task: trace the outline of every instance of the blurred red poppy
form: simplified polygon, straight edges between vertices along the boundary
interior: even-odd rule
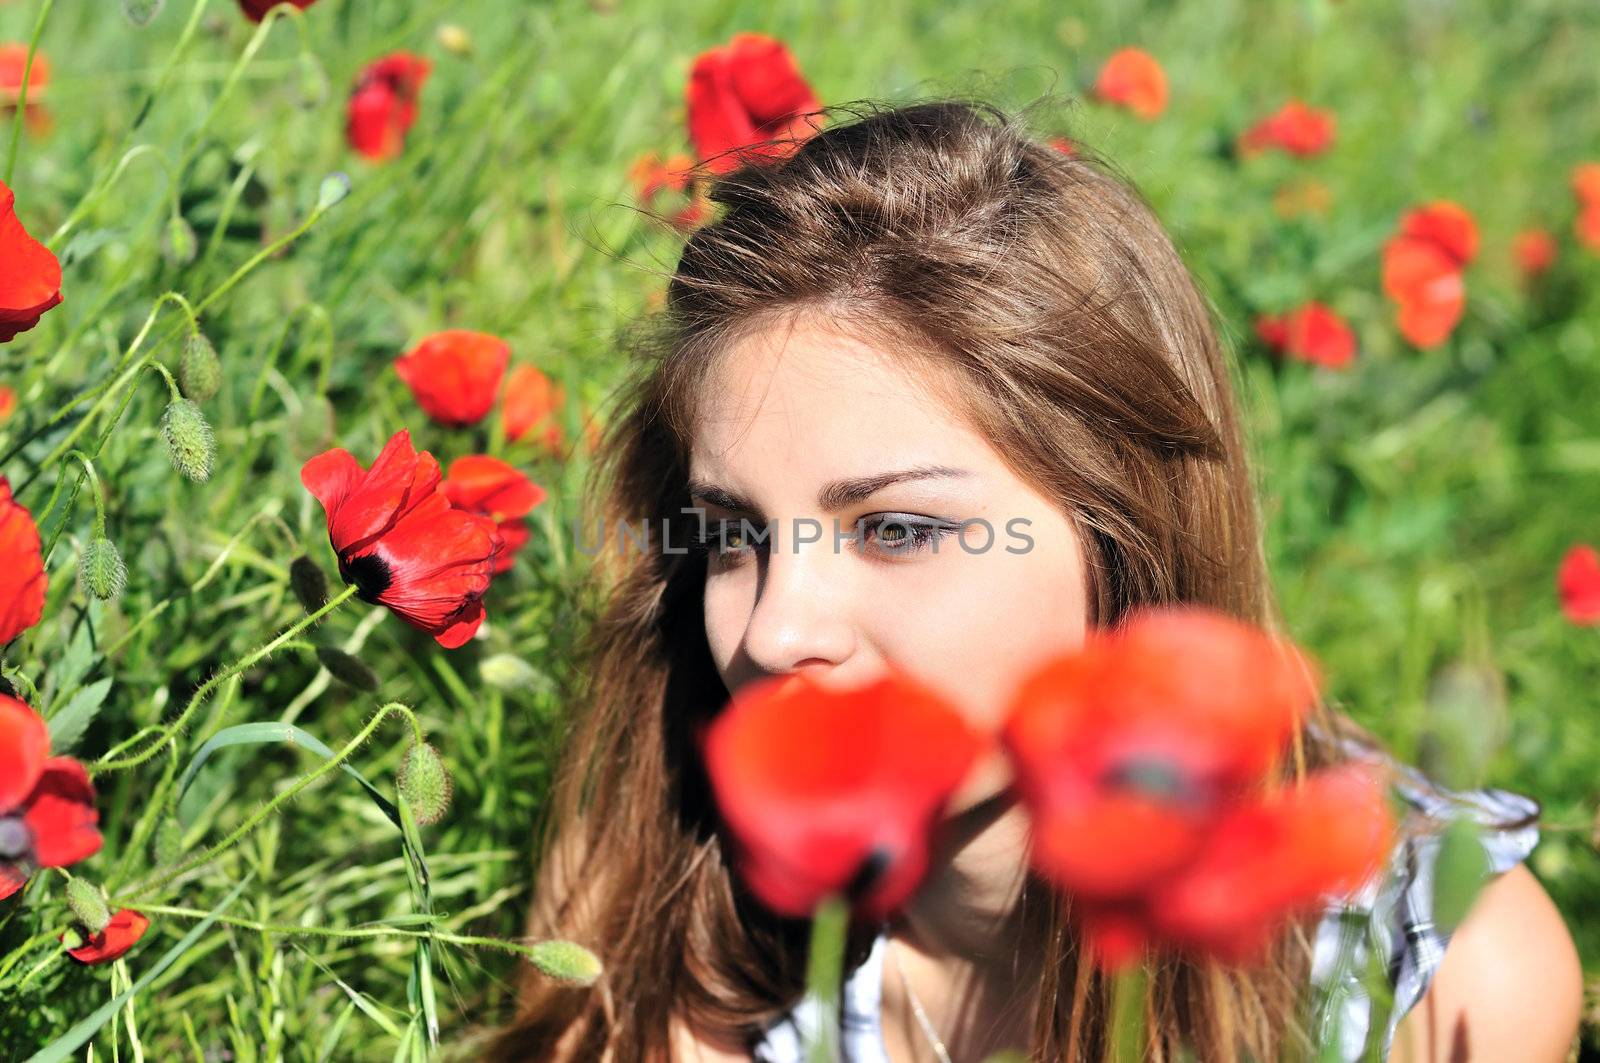
[[[1336,120],[1333,111],[1311,107],[1296,99],[1291,99],[1277,111],[1258,122],[1238,138],[1238,149],[1241,156],[1250,157],[1273,147],[1300,157],[1310,157],[1326,152],[1335,138]]]
[[[693,62],[686,92],[688,134],[697,154],[715,174],[728,173],[743,164],[757,164],[790,156],[815,130],[821,119],[807,119],[807,115],[822,108],[820,100],[802,75],[792,53],[782,41],[761,33],[736,32],[726,45],[701,52]]]
[[[0,43],[0,104],[16,104],[20,100],[29,49],[27,44],[12,42]],[[41,51],[34,54],[33,65],[27,80],[28,95],[31,100],[36,99],[44,93],[51,79],[51,66],[45,54]]]
[[[66,950],[68,955],[85,964],[92,965],[111,962],[119,958],[141,939],[150,924],[149,918],[135,910],[123,908],[116,911],[104,929],[92,935],[80,946]]]
[[[1343,368],[1354,360],[1356,349],[1355,337],[1348,324],[1326,305],[1316,301],[1311,301],[1284,315],[1260,317],[1255,326],[1261,339],[1276,351],[1304,361],[1330,368]]]
[[[1450,256],[1462,269],[1476,257],[1479,244],[1478,230],[1472,215],[1458,204],[1448,201],[1435,201],[1420,208],[1409,211],[1403,216],[1400,231],[1401,236],[1425,241],[1434,244]]]
[[[1168,84],[1164,70],[1158,61],[1146,51],[1133,47],[1126,47],[1113,53],[1101,68],[1093,88],[1094,95],[1105,102],[1125,107],[1143,119],[1151,120],[1163,113],[1168,101]]]
[[[1571,184],[1579,205],[1579,212],[1574,224],[1574,232],[1580,242],[1589,249],[1600,251],[1600,162],[1585,162],[1574,167],[1571,176]]]
[[[912,894],[927,870],[933,832],[943,809],[987,743],[952,705],[904,674],[894,673],[852,689],[828,689],[807,676],[767,677],[740,691],[702,733],[703,755],[715,798],[735,844],[736,863],[746,884],[773,911],[792,917],[809,917],[824,898],[842,893],[862,915],[875,919],[895,910]]]
[[[402,51],[388,55],[368,65],[359,78],[348,103],[347,122],[347,140],[353,149],[374,162],[395,158],[403,149],[406,136],[417,117],[420,92],[431,71],[431,62],[426,58]]]
[[[1600,552],[1588,544],[1575,544],[1567,551],[1559,567],[1557,579],[1558,593],[1563,611],[1568,620],[1575,624],[1600,624]]]
[[[1526,280],[1530,280],[1547,271],[1554,264],[1558,249],[1555,238],[1548,230],[1541,228],[1529,228],[1516,233],[1513,244],[1513,253],[1520,275]]]
[[[37,325],[43,314],[61,303],[62,270],[56,256],[45,246],[30,236],[14,212],[15,195],[9,187],[0,181],[0,342],[5,342]]]
[[[1429,348],[1443,342],[1457,325],[1465,306],[1464,268],[1476,255],[1479,237],[1472,215],[1455,203],[1438,201],[1408,212],[1402,219],[1399,233],[1385,243],[1382,259],[1382,287],[1399,306],[1398,326],[1405,337],[1418,348]]]
[[[1309,178],[1284,183],[1275,191],[1273,203],[1275,211],[1283,218],[1292,218],[1304,214],[1325,215],[1331,205],[1332,193],[1326,184],[1314,179]]]
[[[1064,155],[1070,157],[1076,154],[1076,149],[1072,141],[1068,138],[1061,136],[1048,138],[1047,143],[1050,147]]]
[[[452,505],[487,517],[496,523],[496,554],[492,568],[495,575],[512,567],[515,552],[529,540],[531,534],[523,517],[547,498],[547,491],[514,467],[499,459],[484,454],[460,457],[452,462],[443,483],[444,490]]]
[[[49,731],[43,719],[31,708],[14,697],[0,694],[0,899],[14,895],[38,867],[66,867],[97,853],[102,845],[93,786],[82,764],[68,757],[49,757]]]
[[[1261,787],[1317,697],[1317,667],[1291,644],[1222,614],[1192,605],[1138,610],[1116,629],[1091,633],[1082,648],[1060,656],[1032,674],[1020,686],[1000,736],[1016,767],[1018,791],[1033,817],[1032,863],[1072,895],[1087,938],[1107,967],[1128,964],[1152,941],[1239,956],[1263,938],[1265,922],[1369,869],[1372,838],[1381,834],[1371,822],[1341,828],[1351,844],[1328,850],[1312,868],[1265,866],[1255,874],[1280,877],[1256,883],[1252,897],[1212,912],[1196,901],[1206,882],[1224,874],[1220,857],[1236,849],[1236,836],[1270,836],[1278,852],[1311,844],[1300,828],[1321,816],[1323,789],[1310,790],[1310,801],[1261,796]]]
[[[309,460],[301,470],[301,482],[323,506],[343,580],[358,587],[362,600],[386,606],[408,624],[430,633],[441,646],[454,649],[472,637],[484,619],[483,597],[492,577],[496,527],[490,519],[454,508],[440,486],[441,469],[431,453],[414,451],[407,429],[394,433],[370,469],[364,469],[346,450],[335,448]]]
[[[1592,250],[1600,251],[1600,202],[1582,208],[1574,223],[1574,232],[1580,243]]]
[[[559,451],[565,439],[560,425],[552,416],[564,400],[564,389],[552,382],[548,376],[535,366],[524,364],[513,368],[507,378],[502,408],[503,429],[506,440],[515,441],[542,425],[541,442],[552,452]]]
[[[0,385],[0,422],[5,421],[14,413],[17,405],[17,396],[14,388],[6,385]]]
[[[239,0],[240,7],[245,15],[254,22],[260,22],[271,9],[281,3],[305,10],[311,6],[316,0]]]
[[[674,200],[688,199],[674,208],[668,216],[670,222],[677,228],[683,230],[693,228],[708,215],[709,198],[694,185],[689,172],[694,160],[683,154],[675,155],[663,161],[657,154],[652,152],[642,156],[630,167],[629,176],[634,186],[638,200],[647,209],[655,209],[656,199],[664,193]]]
[[[482,420],[493,407],[510,357],[510,346],[503,340],[490,334],[464,330],[448,330],[425,337],[417,346],[396,360],[394,368],[425,412],[441,423],[457,427],[474,424]]]
[[[0,647],[40,621],[47,587],[47,577],[44,570],[39,533],[29,510],[14,501],[8,479],[0,474]]]

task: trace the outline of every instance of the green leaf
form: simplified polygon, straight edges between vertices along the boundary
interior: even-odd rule
[[[60,710],[49,716],[48,723],[52,755],[63,755],[71,752],[81,740],[88,726],[97,715],[113,683],[113,678],[107,677],[79,689]]]
[[[1434,920],[1440,931],[1451,932],[1464,919],[1491,870],[1480,838],[1478,824],[1468,817],[1462,816],[1451,821],[1442,836],[1434,870]]]

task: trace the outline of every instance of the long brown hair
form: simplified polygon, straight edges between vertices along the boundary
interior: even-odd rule
[[[715,216],[688,237],[661,308],[634,337],[640,360],[598,449],[590,491],[605,529],[670,519],[687,505],[688,443],[699,397],[715,384],[716,358],[738,337],[800,311],[821,310],[872,338],[907,344],[962,382],[954,401],[1025,479],[1072,515],[1087,553],[1092,626],[1110,626],[1139,604],[1202,603],[1275,631],[1282,628],[1267,581],[1256,498],[1225,355],[1208,306],[1166,232],[1133,184],[1082,143],[1067,155],[1026,130],[1027,119],[982,102],[946,100],[898,106],[860,105],[823,112],[828,123],[785,160],[740,168],[712,183]],[[515,1018],[493,1040],[488,1059],[564,1059],[664,1059],[670,1022],[749,1040],[803,994],[807,924],[772,917],[746,894],[730,870],[691,735],[729,697],[709,654],[702,617],[703,557],[672,553],[652,547],[601,551],[593,567],[594,620],[586,641],[586,685],[551,795],[527,935],[577,940],[600,954],[607,973],[592,989],[563,988],[528,970]],[[1263,966],[1243,969],[1161,955],[1147,962],[1151,1058],[1172,1059],[1180,1042],[1206,1060],[1277,1058],[1293,1038],[1311,951],[1305,923],[1288,928]],[[1077,949],[1068,899],[1030,877],[1025,894],[1050,908],[1043,977],[1030,1058],[1098,1060],[1104,1054],[1110,988]],[[1323,707],[1284,760],[1286,775],[1338,760],[1342,721]],[[853,930],[848,962],[864,957],[873,928]]]

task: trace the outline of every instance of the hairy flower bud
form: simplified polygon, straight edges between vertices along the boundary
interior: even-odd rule
[[[185,265],[193,261],[197,252],[197,238],[191,226],[182,216],[174,214],[169,220],[165,229],[161,245],[162,254],[174,265]]]
[[[168,405],[162,417],[160,427],[168,447],[174,469],[193,482],[206,482],[212,473],[215,456],[215,442],[211,428],[199,406],[190,399],[175,399]]]
[[[428,742],[413,742],[403,754],[397,773],[398,786],[419,824],[428,825],[438,822],[448,809],[452,792],[451,779],[438,753]]]
[[[590,986],[602,972],[602,965],[598,957],[591,951],[573,942],[561,940],[549,940],[533,945],[530,960],[543,974],[557,981],[576,986]]]
[[[126,567],[115,545],[106,537],[96,537],[89,542],[80,556],[77,574],[77,581],[80,591],[103,601],[117,597],[126,586]]]
[[[316,646],[316,654],[320,663],[337,679],[354,688],[368,692],[377,691],[379,684],[379,679],[376,673],[357,657],[332,647]]]
[[[479,665],[480,677],[489,684],[503,691],[512,692],[542,685],[544,676],[528,662],[510,653],[498,653],[483,659]]]
[[[158,866],[166,866],[176,863],[183,854],[182,829],[179,823],[174,819],[169,817],[161,821],[156,830],[153,845],[153,856]]]
[[[324,606],[329,598],[326,578],[320,567],[306,555],[299,555],[290,564],[290,583],[295,595],[307,613],[313,613]]]
[[[111,917],[103,892],[99,886],[80,876],[69,881],[65,890],[67,902],[76,917],[91,934],[97,934],[107,926]]]
[[[184,395],[195,402],[206,402],[215,396],[220,388],[222,380],[222,368],[214,346],[203,332],[196,331],[186,339],[180,360],[178,378]]]

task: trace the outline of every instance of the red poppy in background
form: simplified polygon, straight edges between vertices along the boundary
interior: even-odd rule
[[[513,369],[508,376],[502,406],[503,430],[507,440],[516,441],[542,425],[544,430],[541,439],[548,450],[558,451],[565,440],[560,425],[552,416],[564,400],[564,391],[536,366],[524,364]]]
[[[245,15],[251,20],[259,23],[271,9],[279,4],[291,5],[301,10],[309,8],[316,0],[239,0],[240,7]]]
[[[0,694],[0,900],[15,894],[38,867],[66,867],[97,853],[102,846],[93,786],[82,764],[69,757],[49,757],[49,731],[43,719],[31,708],[14,697]]]
[[[1355,337],[1347,323],[1326,305],[1312,300],[1285,315],[1263,316],[1255,323],[1258,336],[1276,351],[1310,363],[1330,368],[1344,368],[1354,360],[1356,349]]]
[[[1574,223],[1575,234],[1583,245],[1593,250],[1600,251],[1600,162],[1585,162],[1574,167],[1571,176],[1571,185],[1579,203],[1579,213]]]
[[[1000,736],[1016,768],[1018,790],[1033,819],[1032,863],[1072,896],[1087,938],[1106,967],[1131,963],[1151,941],[1241,957],[1271,932],[1266,924],[1370,872],[1383,853],[1385,823],[1366,819],[1312,836],[1323,827],[1330,794],[1347,793],[1348,781],[1301,788],[1295,797],[1261,796],[1270,772],[1317,697],[1317,668],[1291,644],[1213,610],[1177,606],[1140,610],[1116,629],[1091,633],[1084,646],[1038,668],[1020,687]],[[1253,890],[1230,906],[1203,905],[1210,884],[1224,874],[1241,837],[1271,844],[1270,858],[1252,858]],[[1324,847],[1310,865],[1281,866],[1279,861],[1320,844]]]
[[[695,151],[714,173],[728,173],[745,163],[754,164],[789,157],[816,128],[806,116],[822,107],[819,99],[800,71],[793,55],[782,41],[760,33],[736,32],[726,45],[701,52],[693,62],[686,92],[688,132]]]
[[[1285,182],[1275,191],[1273,203],[1275,211],[1282,217],[1288,219],[1304,214],[1325,215],[1332,202],[1332,192],[1322,181],[1308,179]]]
[[[1164,70],[1158,61],[1146,51],[1133,47],[1126,47],[1113,53],[1101,68],[1092,91],[1102,101],[1125,107],[1143,119],[1151,120],[1162,114],[1168,102],[1168,84]]]
[[[0,422],[6,421],[15,411],[17,403],[17,396],[14,388],[6,385],[0,385]]]
[[[337,447],[311,459],[301,468],[302,483],[323,506],[343,580],[358,587],[362,600],[386,606],[408,624],[430,633],[441,646],[454,649],[472,637],[484,619],[483,596],[491,581],[496,529],[493,520],[452,507],[440,484],[442,476],[438,462],[430,453],[414,451],[407,429],[394,433],[370,469],[365,469],[346,451]]]
[[[92,965],[110,962],[119,958],[140,940],[150,924],[149,918],[135,910],[123,908],[114,913],[106,927],[91,936],[80,946],[66,950],[68,955],[85,964]]]
[[[1554,235],[1544,228],[1528,228],[1517,233],[1513,242],[1513,254],[1520,274],[1526,280],[1530,280],[1551,269],[1557,256],[1558,248]]]
[[[1066,156],[1070,157],[1076,154],[1076,150],[1072,141],[1068,138],[1061,136],[1048,138],[1047,142],[1048,146]]]
[[[808,676],[768,677],[740,691],[702,733],[703,755],[717,804],[735,843],[736,863],[746,884],[773,911],[792,917],[809,917],[824,898],[842,893],[865,918],[882,917],[905,902],[927,871],[932,833],[944,807],[986,745],[955,708],[905,675],[895,673],[849,690],[829,690]]]
[[[487,455],[470,455],[452,461],[442,486],[452,505],[487,517],[496,523],[496,554],[492,568],[495,575],[512,567],[515,553],[529,540],[531,534],[523,517],[548,497],[546,490],[508,463]]]
[[[63,301],[60,291],[62,273],[58,259],[48,248],[30,236],[14,212],[15,195],[9,187],[0,181],[0,342],[5,342],[37,325],[42,315]]]
[[[1271,148],[1276,148],[1300,157],[1311,157],[1325,152],[1332,145],[1336,130],[1336,117],[1331,110],[1311,107],[1296,99],[1291,99],[1276,112],[1259,121],[1237,139],[1238,149],[1241,156],[1250,157]]]
[[[482,420],[493,407],[510,355],[509,345],[503,340],[490,334],[464,330],[448,330],[427,336],[414,348],[396,360],[395,369],[424,411],[439,422],[456,427],[474,424]]]
[[[1382,287],[1398,305],[1398,325],[1405,338],[1419,348],[1430,348],[1444,342],[1459,321],[1465,306],[1464,269],[1477,253],[1479,239],[1476,224],[1466,209],[1447,201],[1437,201],[1406,213],[1397,234],[1385,243],[1382,259]]]
[[[20,100],[29,49],[27,44],[11,42],[0,43],[0,104],[15,105]],[[35,53],[31,72],[28,77],[28,95],[30,100],[36,99],[46,90],[51,77],[51,66],[45,54],[41,51]]]
[[[1578,544],[1571,547],[1563,558],[1558,571],[1557,582],[1558,593],[1563,611],[1568,620],[1575,624],[1600,624],[1600,552],[1588,544]]]
[[[398,155],[404,147],[405,138],[417,117],[420,92],[431,71],[431,62],[426,58],[404,51],[391,54],[373,62],[364,69],[349,99],[347,117],[347,139],[352,148],[370,160],[384,162]]]
[[[655,152],[642,155],[630,168],[629,175],[639,201],[646,209],[654,209],[657,198],[664,194],[673,199],[688,198],[668,215],[670,222],[681,231],[692,228],[708,216],[709,198],[695,186],[690,171],[694,161],[686,154],[677,154],[663,161]]]
[[[29,510],[14,501],[8,479],[0,474],[0,647],[37,623],[42,616],[47,580],[41,555],[41,542],[37,528]]]

